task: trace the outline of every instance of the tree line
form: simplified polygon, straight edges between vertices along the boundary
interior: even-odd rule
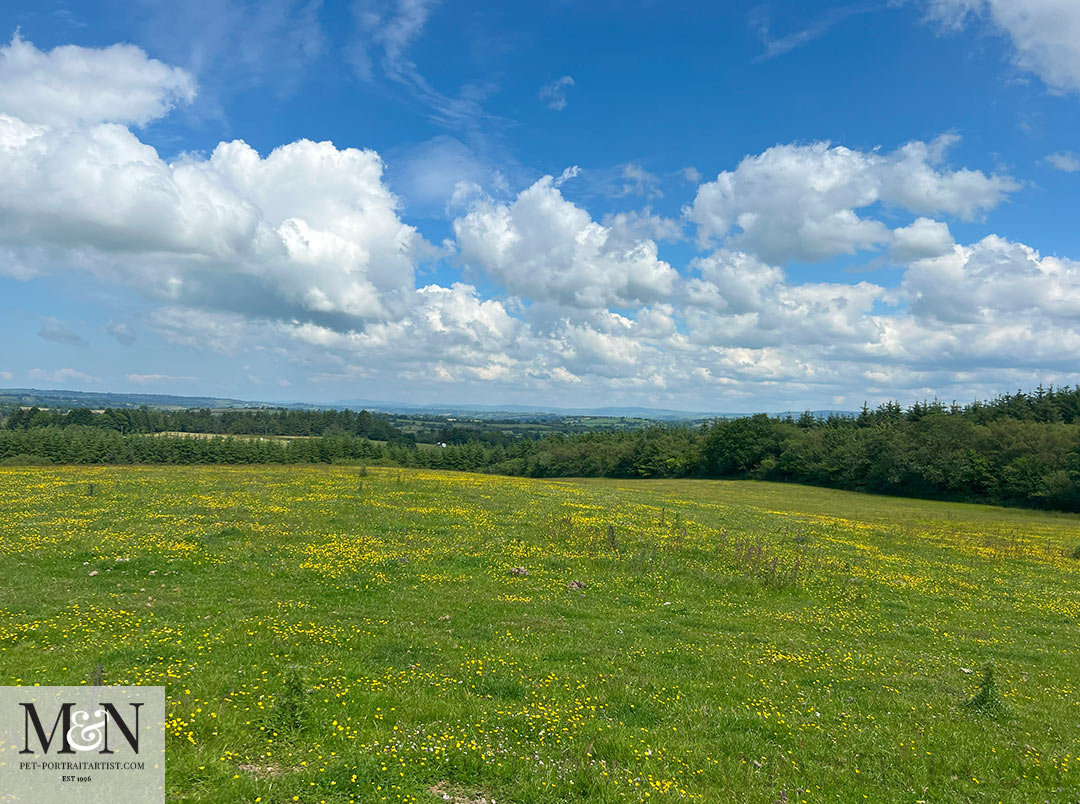
[[[149,434],[175,431],[175,427],[142,431],[115,428],[64,420],[47,422],[13,411],[0,430],[0,462],[99,463],[365,463],[484,472],[536,477],[642,477],[748,478],[794,482],[895,495],[1080,511],[1080,389],[1039,389],[963,406],[929,402],[904,407],[891,402],[852,416],[747,417],[715,420],[702,425],[649,426],[640,429],[522,438],[506,443],[490,443],[478,429],[475,438],[464,441],[460,435],[445,447],[421,448],[399,431],[398,436],[374,438],[358,426],[364,414],[351,414],[354,429],[328,424],[318,436],[287,441],[265,437],[199,438]]]
[[[164,410],[145,408],[92,410],[85,408],[62,410],[31,407],[14,409],[4,418],[3,427],[9,430],[25,430],[55,427],[82,426],[115,431],[122,434],[144,434],[172,432],[230,435],[316,436],[327,435],[353,435],[375,440],[410,441],[412,436],[392,426],[388,417],[366,411],[281,409],[227,410],[198,409]]]

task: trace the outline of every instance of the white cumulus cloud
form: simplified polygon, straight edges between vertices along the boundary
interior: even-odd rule
[[[461,143],[444,138],[416,151],[417,159],[441,163],[398,173],[409,194],[436,208],[451,192],[454,236],[436,250],[406,221],[375,151],[301,139],[261,154],[241,140],[219,143],[209,154],[165,159],[131,129],[189,98],[182,75],[132,49],[38,51],[17,39],[3,55],[38,65],[42,86],[74,88],[65,106],[48,93],[37,107],[0,88],[0,269],[10,283],[70,270],[92,274],[101,284],[131,287],[155,306],[138,316],[140,333],[237,365],[237,378],[295,373],[322,383],[385,383],[387,396],[440,385],[458,394],[532,395],[567,388],[581,398],[718,407],[768,396],[798,400],[925,395],[927,387],[965,397],[1035,382],[1077,382],[1074,356],[1080,349],[1080,270],[1076,263],[991,234],[968,245],[954,242],[952,221],[978,219],[1018,188],[1011,178],[948,165],[944,156],[954,137],[865,152],[824,143],[779,145],[746,158],[703,185],[679,222],[644,209],[617,211],[599,219],[563,195],[562,186],[583,190],[591,172],[570,168],[511,193],[506,178],[486,170]],[[422,91],[423,83],[406,56],[433,6],[397,0],[377,5],[375,53],[384,72]],[[869,281],[800,282],[788,263],[879,248],[902,277],[895,288]],[[679,273],[661,257],[658,242],[682,240],[685,223],[695,223],[702,243],[716,243]],[[609,196],[658,195],[660,178],[632,163],[611,171]],[[94,73],[97,85],[80,101],[73,63],[100,65],[105,57],[145,68],[143,90],[129,91],[133,78],[122,69]],[[449,254],[476,283],[418,281],[429,257]],[[66,385],[99,382],[78,369],[29,371],[31,380]],[[86,343],[61,321],[48,319],[38,334],[56,344]],[[126,376],[135,385],[191,381],[150,364],[150,371]],[[136,342],[132,325],[111,320],[103,330],[121,345]]]
[[[841,254],[851,254],[890,242],[892,236],[886,224],[859,211],[880,203],[923,215],[942,213],[970,219],[998,205],[1018,185],[1010,178],[968,169],[951,170],[943,165],[945,151],[956,139],[945,135],[930,143],[912,142],[890,153],[857,151],[823,142],[806,145],[779,145],[743,159],[734,170],[721,172],[714,181],[700,185],[694,202],[686,211],[688,219],[699,226],[699,238],[704,242],[720,239],[730,247],[756,252],[770,262],[793,260],[817,261]]]
[[[0,48],[0,110],[27,122],[52,126],[88,125],[106,122],[141,125],[163,116],[176,105],[191,102],[196,94],[195,81],[189,73],[151,58],[137,46],[120,44],[100,49],[66,45],[44,53],[16,33],[8,45]]]
[[[941,256],[912,263],[905,274],[901,288],[908,298],[911,311],[918,317],[946,323],[1004,323],[1010,320],[1035,326],[1051,325],[1074,330],[1080,327],[1080,263],[1049,256],[1043,257],[1031,247],[992,234],[970,246],[958,246]]]
[[[757,348],[815,344],[834,347],[838,344],[865,342],[879,337],[879,327],[871,314],[874,304],[885,296],[885,288],[871,283],[789,283],[783,269],[766,264],[751,254],[721,250],[693,262],[701,277],[688,282],[689,306],[687,316],[691,340],[702,345]]]
[[[930,16],[948,26],[960,28],[973,19],[983,19],[1009,37],[1015,49],[1014,61],[1019,69],[1036,74],[1054,91],[1080,91],[1080,4],[1071,0],[930,0]]]
[[[503,204],[481,201],[465,216],[453,221],[462,260],[466,265],[478,267],[514,294],[526,298],[586,308],[639,301],[646,302],[666,297],[673,291],[678,273],[658,257],[656,242],[648,238],[627,236],[627,227],[612,228],[595,222],[586,211],[566,200],[554,185],[554,179],[548,175],[521,192],[513,202]]]
[[[894,229],[892,233],[893,239],[890,252],[892,259],[898,262],[906,262],[939,256],[952,248],[954,241],[948,227],[945,223],[921,216],[908,226]]]
[[[112,276],[160,298],[209,300],[247,310],[251,305],[367,317],[383,315],[393,293],[410,291],[418,234],[398,218],[396,199],[382,180],[383,162],[375,152],[303,140],[282,146],[263,157],[242,141],[220,143],[208,159],[183,157],[168,163],[125,127],[113,124],[61,129],[36,126],[6,114],[0,105],[0,212],[0,237],[29,274],[42,270],[40,252],[68,250],[73,258],[64,262]]]

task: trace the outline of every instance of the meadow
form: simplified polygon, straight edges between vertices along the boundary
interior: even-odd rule
[[[538,804],[552,802],[1079,802],[1080,789],[1080,516],[893,498],[754,481],[550,481],[394,468],[157,466],[0,469],[0,684],[150,684],[167,689],[167,797],[174,802],[373,802]]]

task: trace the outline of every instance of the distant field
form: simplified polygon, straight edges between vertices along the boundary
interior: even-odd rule
[[[171,466],[0,469],[0,684],[81,684],[100,666],[106,684],[163,684],[168,688],[168,800],[178,802],[433,802],[523,804],[566,802],[1056,802],[1080,802],[1080,595],[1080,517],[880,497],[778,484],[711,481],[549,481],[392,469]],[[989,664],[993,681],[979,686]]]
[[[259,434],[224,434],[178,431],[162,431],[152,434],[157,436],[182,437],[188,437],[200,439],[228,438],[242,440],[274,440],[279,441],[302,440],[316,438],[320,436]],[[416,448],[421,449],[438,449],[440,445],[431,443],[417,443]],[[368,439],[374,444],[385,445],[386,440]]]
[[[262,434],[229,434],[175,431],[162,431],[153,434],[159,436],[182,437],[188,437],[202,439],[225,438],[230,438],[244,440],[275,440],[284,441],[313,438],[317,436],[297,436]]]

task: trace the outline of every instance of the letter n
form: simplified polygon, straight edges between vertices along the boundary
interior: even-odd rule
[[[102,704],[106,712],[105,737],[105,748],[99,753],[106,754],[114,753],[109,747],[109,723],[114,721],[121,733],[137,755],[139,751],[139,709],[144,703],[134,703],[128,704],[135,709],[135,728],[133,733],[112,703]]]

